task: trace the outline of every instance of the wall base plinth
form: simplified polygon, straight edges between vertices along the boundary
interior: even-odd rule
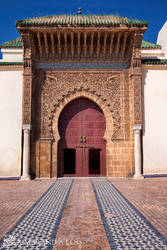
[[[144,179],[143,175],[134,175],[133,178],[136,179]]]

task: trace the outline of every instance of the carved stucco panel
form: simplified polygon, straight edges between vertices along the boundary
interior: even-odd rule
[[[132,77],[133,89],[134,107],[134,124],[142,124],[142,104],[141,95],[142,97],[141,88],[141,79],[142,75],[141,66],[141,44],[143,35],[143,31],[141,32],[136,32],[135,35],[134,43],[133,48],[132,67]]]
[[[142,124],[142,108],[141,91],[141,77],[139,76],[133,76],[133,80],[134,96],[134,124]]]
[[[120,91],[120,80],[121,72],[65,72],[55,72],[49,70],[45,71],[39,70],[40,79],[44,78],[43,79],[41,91],[42,101],[41,114],[42,118],[41,137],[52,137],[52,128],[51,128],[53,116],[56,111],[56,107],[58,107],[60,102],[63,102],[67,96],[83,90],[92,93],[106,103],[112,113],[114,127],[113,132],[112,139],[123,139],[123,135],[122,120],[120,109],[121,96]],[[41,78],[41,73],[43,75]]]
[[[32,79],[31,75],[24,75],[23,86],[24,84],[23,93],[23,124],[31,124],[31,87]]]

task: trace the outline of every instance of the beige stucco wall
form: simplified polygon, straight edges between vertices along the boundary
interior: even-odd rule
[[[21,133],[22,119],[21,121],[22,113],[22,71],[18,70],[2,70],[1,68],[0,73],[0,131],[0,177],[15,177],[20,176],[21,166]]]
[[[143,170],[144,174],[157,174],[167,173],[167,67],[159,66],[143,66],[143,94],[144,102],[143,106],[144,110],[144,127],[143,134],[144,132],[143,141]]]

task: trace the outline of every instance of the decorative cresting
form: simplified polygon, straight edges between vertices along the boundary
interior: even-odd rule
[[[112,114],[113,122],[113,130],[112,139],[122,139],[123,137],[122,119],[120,109],[121,111],[121,73],[119,72],[84,72],[57,72],[45,71],[47,72],[40,71],[39,75],[39,79],[41,79],[41,73],[43,76],[43,83],[41,91],[42,101],[42,106],[41,117],[42,115],[41,137],[46,138],[50,138],[53,136],[52,125],[52,121],[57,108],[63,103],[66,102],[67,98],[74,95],[78,93],[85,93],[85,96],[91,94],[93,95],[106,105]]]

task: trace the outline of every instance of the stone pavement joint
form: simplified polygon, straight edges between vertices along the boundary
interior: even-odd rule
[[[72,186],[73,180],[71,179],[67,180],[57,180],[26,213],[7,234],[3,238],[0,242],[0,249],[40,249],[38,248],[45,249],[52,249],[56,236],[57,230],[59,226],[62,215],[70,192]]]
[[[96,198],[99,208],[106,232],[110,245],[111,249],[157,249],[167,249],[167,241],[147,220],[110,182],[106,179],[99,181],[97,179],[93,179],[92,182]],[[112,214],[117,216],[105,216],[105,214]]]

